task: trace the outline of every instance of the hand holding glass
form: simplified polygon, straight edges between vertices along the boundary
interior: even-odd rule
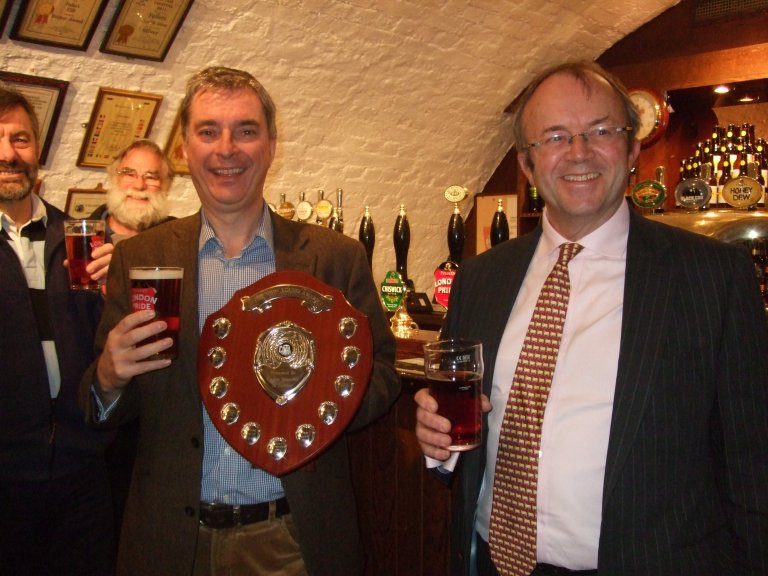
[[[99,285],[86,270],[86,266],[93,260],[92,250],[104,244],[105,238],[105,222],[101,220],[76,219],[64,221],[64,231],[70,283],[70,290],[99,290]]]
[[[173,359],[177,357],[178,351],[178,341],[180,325],[180,313],[182,290],[183,268],[177,267],[132,267],[129,271],[132,307],[134,312],[149,309],[154,310],[156,315],[155,320],[163,320],[167,325],[167,329],[141,342],[136,346],[140,346],[169,337],[173,338],[173,345],[151,357],[147,360],[166,359]]]
[[[425,371],[430,393],[436,399],[438,406],[438,414],[451,421],[451,444],[447,449],[453,451],[464,451],[472,449],[480,445],[482,441],[481,397],[483,369],[482,344],[478,341],[455,339],[431,342],[424,345]]]

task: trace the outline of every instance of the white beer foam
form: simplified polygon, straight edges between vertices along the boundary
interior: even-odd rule
[[[129,278],[133,280],[169,279],[183,279],[183,268],[170,268],[148,267],[143,267],[141,268],[131,268],[129,272]]]

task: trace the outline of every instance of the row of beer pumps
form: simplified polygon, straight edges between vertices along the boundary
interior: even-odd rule
[[[414,284],[407,271],[408,253],[410,246],[410,227],[404,204],[401,204],[394,224],[393,241],[395,256],[395,268],[386,273],[380,285],[381,303],[387,311],[393,313],[391,321],[392,331],[399,337],[408,337],[419,329],[408,313],[409,311],[432,312],[432,306],[425,293],[416,292]],[[447,233],[448,259],[437,267],[434,274],[434,302],[447,309],[452,283],[461,262],[466,237],[463,218],[459,206],[470,194],[464,186],[453,185],[444,190],[444,198],[454,206],[448,222]],[[318,191],[318,201],[313,207],[302,192],[296,205],[286,200],[286,195],[281,192],[279,205],[269,205],[275,212],[284,218],[324,225],[339,232],[344,232],[343,190],[339,187],[336,191],[336,206],[326,199],[323,189]],[[372,267],[372,258],[375,242],[375,228],[369,207],[366,206],[358,231],[358,238],[366,250],[369,267]],[[503,209],[502,200],[498,200],[490,228],[491,247],[509,238],[509,225]]]

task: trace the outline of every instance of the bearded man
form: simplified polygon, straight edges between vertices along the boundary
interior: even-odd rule
[[[135,235],[144,230],[173,218],[168,215],[169,209],[168,193],[175,175],[172,165],[157,144],[150,140],[143,139],[135,141],[119,153],[107,170],[109,182],[106,203],[95,210],[90,218],[105,220],[107,241],[116,244],[121,240]]]
[[[0,571],[4,574],[23,574],[29,576],[105,576],[112,572],[114,552],[109,488],[103,454],[114,433],[88,428],[77,401],[78,385],[83,372],[93,359],[93,343],[103,301],[98,292],[69,289],[63,224],[67,216],[32,191],[38,177],[39,125],[33,107],[21,93],[0,85],[0,284],[0,497]],[[92,251],[93,260],[86,269],[95,279],[103,278],[111,260],[113,245],[106,243]]]

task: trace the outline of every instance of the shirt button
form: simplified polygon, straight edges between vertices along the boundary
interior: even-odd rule
[[[231,453],[231,449],[228,447],[223,450],[225,456],[229,456]]]
[[[230,500],[230,496],[226,494],[222,496],[222,498],[225,503],[228,503]]]

